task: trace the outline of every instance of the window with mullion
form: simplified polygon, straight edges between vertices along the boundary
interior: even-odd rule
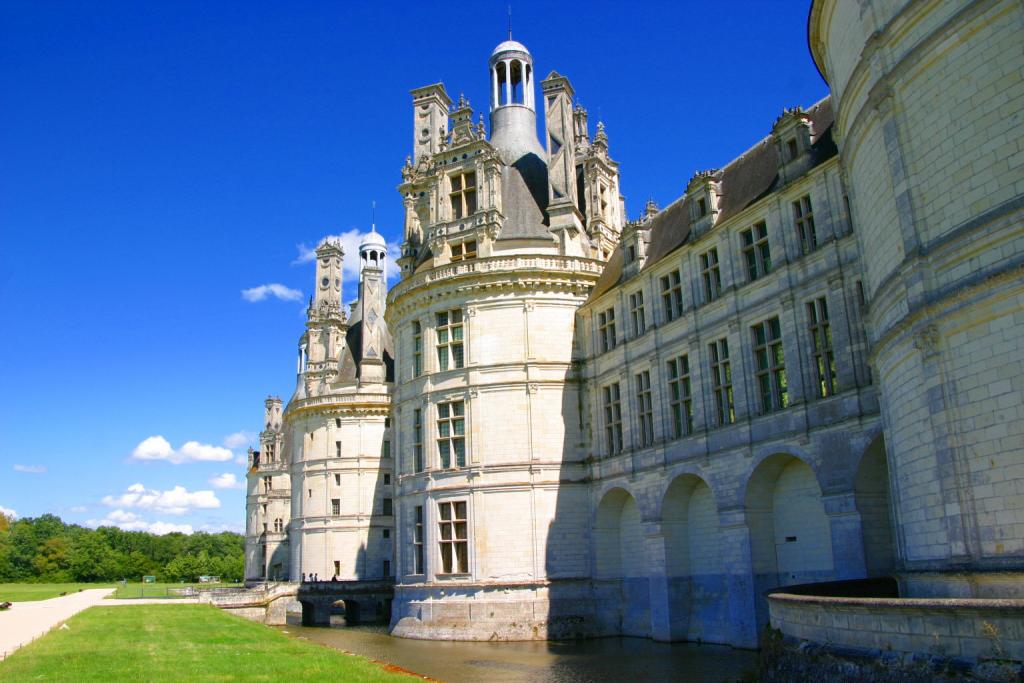
[[[709,345],[709,355],[712,384],[718,427],[733,423],[735,419],[734,398],[731,377],[731,369],[727,339],[723,338]]]
[[[775,317],[752,326],[753,345],[755,365],[755,375],[759,390],[761,409],[764,414],[788,407],[788,389],[779,319]]]
[[[453,309],[453,310],[436,313],[436,330],[438,369],[443,370],[464,368],[463,330],[463,318],[461,309]]]
[[[414,412],[413,437],[413,454],[414,458],[413,467],[413,472],[422,472],[424,468],[423,447],[423,434],[422,411],[417,408]]]
[[[438,404],[437,439],[440,467],[446,469],[465,466],[465,425],[464,404],[462,400]]]
[[[646,370],[635,375],[638,419],[638,447],[646,447],[652,445],[654,441],[653,412],[652,397],[650,383],[650,372]]]
[[[465,574],[469,572],[468,559],[468,535],[467,504],[463,501],[455,502],[442,502],[438,504],[439,510],[439,543],[441,558],[441,574]]]
[[[476,193],[476,183],[475,172],[471,172],[457,173],[450,178],[451,184],[450,200],[453,219],[460,219],[475,213],[477,208]]]
[[[681,277],[678,270],[675,270],[660,278],[662,302],[664,317],[666,322],[672,321],[680,316],[682,312],[682,292]]]
[[[835,394],[837,390],[837,373],[834,355],[831,329],[828,314],[827,302],[825,297],[821,297],[813,301],[807,303],[808,319],[813,351],[813,359],[815,368],[818,392],[820,397],[826,397]]]
[[[744,258],[748,282],[754,281],[770,272],[772,267],[766,224],[764,221],[756,224],[749,229],[741,232],[741,247]]]
[[[805,255],[815,250],[818,244],[811,200],[808,194],[792,203],[795,224],[801,248],[801,253]]]
[[[616,335],[615,312],[614,308],[610,308],[605,311],[598,314],[599,339],[600,338],[602,352],[606,352],[615,348],[617,342]]]
[[[720,296],[722,285],[717,248],[712,248],[700,255],[700,262],[705,302],[711,302],[715,300]]]
[[[619,384],[615,382],[603,388],[606,440],[607,454],[619,454],[623,449],[622,420],[621,412],[620,391]]]
[[[640,290],[629,296],[631,320],[633,336],[638,337],[644,334],[646,330],[645,312],[644,307],[643,292]]]
[[[420,321],[412,321],[412,336],[413,352],[412,356],[413,366],[413,377],[421,376],[423,370],[422,357],[423,346],[422,329]]]
[[[693,416],[690,372],[688,355],[685,354],[667,362],[670,407],[673,421],[673,435],[677,438],[693,433]]]
[[[413,546],[414,550],[413,559],[413,574],[425,574],[424,567],[424,510],[423,506],[416,506],[414,510],[414,527]]]

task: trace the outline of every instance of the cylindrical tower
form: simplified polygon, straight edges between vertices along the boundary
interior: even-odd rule
[[[948,595],[954,592],[948,570],[1024,570],[1024,335],[1024,283],[1019,272],[1024,246],[1024,198],[1021,103],[1024,99],[1024,50],[1020,49],[1024,7],[1017,0],[924,2],[815,0],[810,13],[809,38],[814,58],[832,90],[842,165],[848,178],[849,200],[861,250],[873,365],[881,393],[900,559],[907,572],[941,570],[937,575],[908,574],[908,594]]]
[[[532,153],[544,160],[546,155],[537,137],[534,73],[532,57],[526,47],[515,41],[509,40],[497,45],[489,60],[489,68],[491,88],[490,116],[491,126],[491,144],[501,152],[504,161],[511,164],[523,156]]]

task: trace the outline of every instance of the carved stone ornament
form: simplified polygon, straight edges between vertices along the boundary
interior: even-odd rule
[[[914,336],[914,347],[921,351],[924,357],[930,358],[938,354],[940,350],[941,334],[937,327],[933,325],[927,325],[918,330]]]

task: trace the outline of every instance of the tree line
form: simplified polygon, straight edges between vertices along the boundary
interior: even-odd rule
[[[92,529],[63,522],[57,515],[47,514],[34,518],[12,519],[0,512],[0,582],[93,582],[126,579],[134,582],[148,575],[156,576],[158,581],[195,581],[201,575],[218,575],[225,581],[242,581],[244,573],[244,536],[232,532],[155,535],[147,532],[129,531],[107,526]]]

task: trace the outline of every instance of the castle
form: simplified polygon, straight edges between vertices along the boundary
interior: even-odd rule
[[[317,250],[316,292],[300,342],[297,389],[283,413],[280,399],[268,398],[260,451],[249,457],[246,576],[253,580],[376,580],[393,576],[392,634],[414,638],[531,639],[620,634],[755,647],[768,622],[788,636],[818,643],[847,637],[802,627],[803,601],[764,596],[780,587],[896,575],[901,599],[974,601],[972,616],[1007,624],[1006,649],[1024,658],[1020,611],[1024,573],[1024,149],[1023,8],[1013,1],[814,1],[809,20],[809,46],[832,94],[812,106],[783,111],[765,137],[723,168],[695,172],[668,207],[647,206],[640,220],[628,221],[605,127],[592,130],[567,78],[553,71],[538,83],[528,48],[509,39],[490,55],[490,135],[464,99],[453,103],[441,83],[412,90],[413,147],[398,188],[406,211],[398,281],[385,295],[383,240],[374,232],[361,247],[360,292],[349,319],[341,307],[339,246],[325,241]],[[959,655],[971,657],[967,637],[952,634]],[[998,597],[1018,612],[987,614]],[[545,140],[537,139],[537,105],[543,107]]]

